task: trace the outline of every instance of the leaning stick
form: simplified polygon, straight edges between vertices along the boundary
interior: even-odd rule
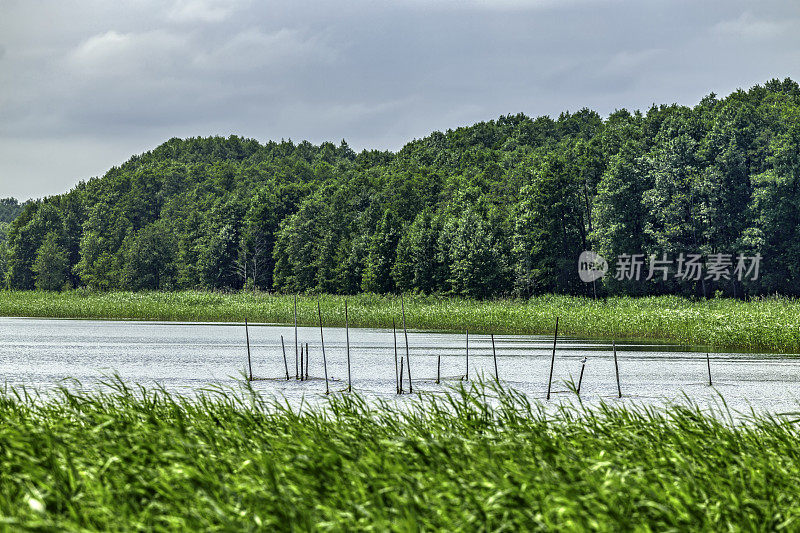
[[[290,379],[288,365],[285,346],[284,339],[283,335],[281,335],[281,341],[283,354],[283,358],[285,366],[286,379],[287,381]]]
[[[399,390],[398,393],[401,394],[403,393],[403,385],[402,387],[403,379],[403,364],[404,358],[401,357],[400,362],[399,386]]]
[[[712,380],[710,362],[710,356],[708,352],[707,355],[707,360],[708,374],[709,386],[712,386]]]
[[[550,370],[548,383],[547,400],[549,400],[551,395],[551,387],[553,372],[555,358],[556,344],[557,340],[558,328],[559,317],[557,317],[556,321],[552,353]]]
[[[579,379],[579,381],[576,392],[579,397],[581,388],[582,380],[584,374],[585,366],[587,359],[585,356],[582,361],[582,365],[580,374]]]
[[[437,375],[436,384],[440,384],[441,368],[441,355],[437,355]]]

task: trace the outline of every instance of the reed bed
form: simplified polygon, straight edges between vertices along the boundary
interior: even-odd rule
[[[575,406],[548,411],[496,383],[477,383],[452,389],[444,396],[419,396],[402,403],[370,403],[356,394],[330,396],[315,407],[299,410],[243,388],[239,392],[212,388],[190,399],[158,389],[132,388],[118,380],[109,383],[110,389],[79,393],[63,389],[46,397],[32,398],[17,388],[0,393],[0,528],[58,530],[398,530],[709,530],[797,530],[800,511],[798,428],[791,420],[754,416],[742,425],[704,414],[695,406],[674,406],[661,411],[601,405],[591,410]]]
[[[707,347],[711,349],[790,353],[800,353],[800,301],[791,298],[773,297],[743,301],[727,299],[694,300],[669,296],[639,298],[619,297],[595,300],[587,298],[551,295],[522,300],[471,300],[451,297],[405,296],[408,327],[414,329],[504,334],[553,334],[556,316],[560,318],[559,334],[601,339],[647,339]],[[0,316],[183,321],[243,321],[291,324],[293,320],[293,296],[258,293],[220,293],[196,291],[174,292],[94,292],[76,290],[59,293],[0,291]],[[350,327],[390,327],[401,315],[400,297],[363,294],[347,297]],[[345,326],[344,296],[307,295],[298,297],[298,320],[301,325],[317,325],[317,301],[320,305],[325,326]]]

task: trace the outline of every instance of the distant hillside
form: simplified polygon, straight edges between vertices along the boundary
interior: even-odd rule
[[[96,288],[165,289],[183,288],[240,289],[246,286],[271,291],[316,291],[337,293],[415,291],[485,297],[542,293],[715,294],[800,293],[800,88],[793,80],[773,81],[720,99],[711,93],[694,107],[659,105],[644,112],[621,110],[604,119],[589,109],[555,118],[511,115],[415,140],[396,153],[376,151],[353,152],[346,143],[260,142],[236,137],[173,139],[68,192],[27,205],[11,224],[0,264],[8,287],[19,289],[87,286]],[[611,275],[596,284],[585,284],[576,276],[579,252],[591,249],[612,260],[622,254],[658,255],[702,254],[704,267],[719,253],[763,256],[758,279],[739,279],[732,267],[726,276],[681,279],[673,266],[667,281],[658,273],[650,281],[616,280]]]

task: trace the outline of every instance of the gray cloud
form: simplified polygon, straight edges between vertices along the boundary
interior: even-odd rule
[[[756,3],[743,0],[704,2],[653,0],[413,0],[402,2],[359,0],[343,3],[299,1],[286,3],[239,0],[192,0],[50,1],[0,0],[3,17],[0,21],[0,196],[40,196],[59,192],[173,136],[242,134],[264,141],[270,139],[348,140],[353,148],[397,148],[436,129],[452,128],[521,111],[533,116],[590,107],[605,115],[620,107],[645,108],[654,103],[694,103],[711,91],[722,94],[776,77],[800,77],[799,5],[775,0]]]

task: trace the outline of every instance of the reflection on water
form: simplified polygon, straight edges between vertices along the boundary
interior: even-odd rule
[[[209,385],[238,386],[248,366],[244,325],[0,318],[0,377],[7,385],[23,385],[47,391],[68,378],[77,379],[84,388],[98,387],[101,379],[116,373],[129,382],[163,385],[166,389],[190,394]],[[728,353],[711,355],[713,387],[709,387],[706,354],[687,347],[640,342],[617,343],[623,403],[658,404],[689,399],[702,405],[720,406],[720,394],[733,411],[800,411],[800,357]],[[293,400],[316,399],[326,389],[322,379],[296,382],[294,328],[290,326],[251,325],[249,330],[254,376],[269,379],[252,383],[255,388]],[[581,391],[584,402],[618,401],[611,342],[565,338],[558,341],[553,379],[555,401],[575,400],[565,383],[571,379],[577,382],[583,357],[587,359]],[[495,335],[499,379],[535,399],[545,399],[552,349],[552,337]],[[394,338],[391,330],[350,329],[352,388],[372,397],[395,398]],[[466,372],[465,335],[410,331],[407,338],[415,391],[441,391],[444,386],[434,384],[439,356],[444,383],[454,383]],[[341,390],[348,383],[344,328],[325,328],[325,345],[332,390]],[[490,337],[469,335],[470,376],[493,378],[495,373]],[[323,374],[319,327],[300,327],[299,342],[310,345],[310,376],[321,379]],[[281,335],[284,339],[291,379],[285,380]],[[397,338],[399,355],[405,355],[405,341],[401,330]]]

